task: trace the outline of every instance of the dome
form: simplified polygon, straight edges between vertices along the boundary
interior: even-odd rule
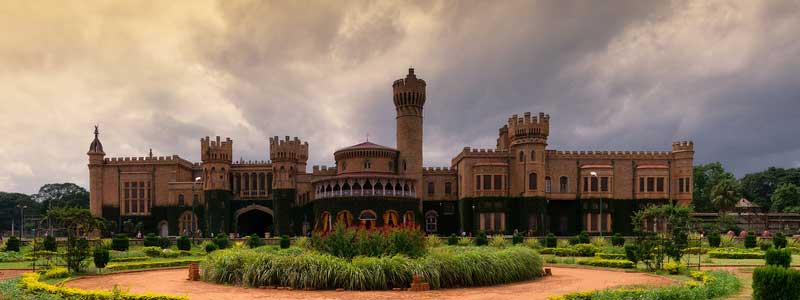
[[[397,150],[392,148],[380,145],[368,141],[362,143],[351,146],[337,150],[336,152],[338,152],[350,150],[358,150],[373,149],[384,150],[397,151]]]
[[[94,134],[95,136],[93,141],[91,142],[88,154],[105,154],[103,150],[103,146],[98,137],[99,133],[98,127],[96,125],[95,128]]]

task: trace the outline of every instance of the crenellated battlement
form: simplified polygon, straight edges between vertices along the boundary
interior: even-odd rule
[[[546,154],[549,159],[668,159],[672,158],[672,152],[668,151],[567,151],[547,150]]]
[[[541,112],[540,112],[538,116],[532,116],[530,112],[527,112],[521,117],[515,114],[510,117],[507,125],[499,130],[502,134],[505,127],[507,131],[512,144],[526,143],[531,142],[540,142],[544,143],[549,135],[549,124],[550,116]]]
[[[692,151],[693,151],[693,141],[675,141],[677,142],[673,142],[672,146],[673,152]]]
[[[456,169],[451,167],[423,167],[423,174],[427,175],[428,174],[454,174],[456,173]]]
[[[321,165],[323,166],[318,165],[314,165],[312,168],[312,174],[316,176],[332,176],[337,174],[337,170],[336,167],[329,167],[326,165]]]
[[[227,138],[222,142],[220,136],[216,136],[216,140],[212,140],[207,136],[201,139],[201,160],[204,162],[211,161],[215,161],[230,162],[232,159],[233,143],[231,139]]]
[[[277,136],[270,137],[270,161],[287,161],[306,162],[308,158],[308,142],[303,142],[297,137],[291,140],[289,136],[285,136],[285,139],[281,139]]]
[[[170,156],[158,156],[136,157],[113,157],[105,158],[104,162],[108,164],[140,164],[159,163],[163,162],[167,163],[172,162],[176,162],[189,165],[192,165],[193,163],[181,158],[177,155]]]
[[[271,165],[271,161],[265,160],[245,160],[241,159],[237,161],[233,161],[232,165],[235,166],[269,166]]]

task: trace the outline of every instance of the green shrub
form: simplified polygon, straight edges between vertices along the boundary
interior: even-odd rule
[[[179,250],[190,251],[191,249],[191,241],[189,237],[187,236],[180,236],[176,241],[176,245]]]
[[[790,266],[792,259],[792,255],[791,251],[784,249],[773,249],[766,250],[765,259],[767,265],[773,265],[782,266],[786,268]]]
[[[290,238],[286,235],[282,235],[280,238],[280,248],[282,249],[286,249],[290,247]]]
[[[219,234],[214,237],[213,241],[216,245],[218,249],[226,249],[230,247],[231,243],[227,235],[223,234]]]
[[[115,271],[141,269],[160,268],[182,266],[188,265],[194,262],[200,262],[202,259],[190,258],[188,259],[177,260],[157,261],[143,262],[121,263],[112,263],[107,265],[106,269]]]
[[[737,247],[739,243],[737,241],[735,236],[724,235],[720,235],[720,242],[718,246],[718,247],[723,248],[728,248]]]
[[[471,246],[473,242],[472,243],[472,238],[464,236],[465,237],[460,237],[457,244],[459,246]]]
[[[522,243],[523,243],[524,239],[524,237],[520,234],[514,234],[512,238],[512,244],[515,245]]]
[[[701,272],[693,272],[695,280],[687,282],[682,285],[675,285],[653,288],[631,288],[629,287],[594,291],[578,292],[547,298],[550,300],[607,300],[611,299],[620,300],[640,300],[644,299],[653,300],[657,299],[666,300],[683,300],[710,299],[733,294],[737,292],[740,288],[741,284],[735,275],[730,273],[717,271],[707,272]]]
[[[771,242],[767,240],[763,240],[758,242],[758,246],[760,250],[765,251],[771,248],[773,248],[773,246]]]
[[[755,234],[752,231],[747,233],[744,239],[744,247],[747,248],[753,248],[757,247],[757,242]]]
[[[64,278],[69,277],[69,272],[67,268],[61,267],[53,267],[47,270],[46,270],[42,276],[43,278],[47,279]]]
[[[43,242],[43,246],[44,250],[53,252],[57,252],[57,244],[56,239],[53,235],[49,235],[44,238]]]
[[[782,232],[778,232],[773,236],[772,241],[772,245],[773,243],[774,247],[779,249],[788,247],[787,246],[787,239],[783,233]]]
[[[586,231],[582,231],[578,234],[577,239],[577,244],[588,244],[590,243],[590,239],[587,232]]]
[[[477,246],[484,246],[488,244],[488,241],[486,233],[483,231],[479,231],[475,236],[474,240],[474,244]]]
[[[708,250],[707,248],[697,247],[688,247],[690,248],[683,249],[683,253],[686,254],[691,254],[695,255],[700,254],[705,254],[709,251]]]
[[[593,245],[589,244],[578,244],[571,247],[575,252],[577,257],[578,256],[587,257],[591,257],[595,255],[595,254],[598,250],[598,248]]]
[[[99,244],[95,246],[93,254],[93,261],[96,268],[101,269],[105,267],[109,263],[110,259],[109,249],[104,245]]]
[[[438,247],[442,245],[442,241],[438,236],[434,234],[431,234],[426,237],[426,247],[429,248],[434,248]]]
[[[453,246],[458,244],[458,237],[456,234],[452,234],[448,237],[447,244]]]
[[[163,249],[167,249],[171,247],[171,240],[167,237],[160,237],[158,241],[158,246]]]
[[[606,247],[608,244],[608,242],[606,238],[604,237],[592,237],[591,240],[590,244],[596,247],[601,248]]]
[[[312,247],[311,240],[307,237],[303,237],[297,237],[295,240],[295,246],[300,248],[307,249],[312,249],[313,245]]]
[[[592,258],[592,259],[578,261],[577,263],[581,265],[585,265],[601,267],[618,268],[634,268],[635,264],[631,261],[627,260],[609,259]]]
[[[747,252],[736,250],[736,248],[721,248],[713,250],[706,252],[710,258],[733,259],[764,259],[764,254],[760,252]]]
[[[625,254],[615,253],[609,253],[595,252],[595,257],[602,259],[613,259],[622,260],[627,259],[626,255]]]
[[[631,261],[635,264],[642,260],[643,256],[643,248],[635,244],[632,245],[625,245],[624,247],[626,258],[630,261]]]
[[[141,250],[144,254],[150,257],[160,257],[161,255],[162,250],[160,247],[156,246],[146,246],[148,247],[143,247]]]
[[[780,266],[771,265],[757,268],[753,271],[753,280],[752,284],[753,292],[752,299],[757,300],[796,299],[800,299],[800,271],[793,269],[788,269]]]
[[[204,249],[206,253],[210,253],[218,249],[218,247],[216,243],[212,242],[209,242],[205,244]]]
[[[160,245],[160,238],[154,233],[147,233],[143,240],[143,246],[148,247],[159,247]]]
[[[708,243],[709,241],[709,246],[713,248],[717,248],[720,247],[721,239],[720,233],[715,231],[710,233],[707,237]]]
[[[686,272],[687,268],[685,265],[679,262],[668,262],[664,264],[663,263],[662,269],[673,275],[677,274],[681,274]]]
[[[111,247],[113,250],[120,251],[127,251],[129,248],[129,238],[124,234],[116,234],[112,239],[111,243]]]
[[[553,248],[557,247],[557,240],[556,236],[552,233],[548,233],[544,240],[544,247]]]
[[[422,256],[426,250],[425,236],[419,229],[413,226],[403,226],[395,228],[375,229],[368,229],[348,228],[341,224],[337,224],[332,230],[323,235],[315,233],[311,240],[314,249],[340,257],[349,258],[357,256],[392,256],[396,254],[403,254],[412,257]]]
[[[68,269],[75,272],[80,272],[84,270],[86,266],[86,259],[90,256],[89,247],[89,242],[84,238],[68,237],[66,249],[66,258]]]
[[[527,238],[529,239],[525,239],[523,243],[524,243],[525,246],[533,249],[537,249],[541,248],[541,245],[538,239],[534,238]]]
[[[501,235],[494,235],[490,241],[489,242],[489,246],[495,247],[498,248],[504,248],[509,246],[509,242]]]
[[[20,240],[16,238],[18,237],[12,236],[11,237],[10,236],[6,242],[6,243],[4,251],[9,252],[9,251],[18,252],[20,251]]]
[[[263,240],[255,233],[248,236],[246,243],[249,248],[256,248],[264,245],[264,244]]]
[[[112,257],[110,261],[113,262],[122,262],[141,261],[147,260],[150,258],[146,256],[130,256],[128,257]]]
[[[615,246],[620,247],[624,246],[625,242],[625,240],[621,233],[616,233],[612,236],[611,241],[612,245]]]

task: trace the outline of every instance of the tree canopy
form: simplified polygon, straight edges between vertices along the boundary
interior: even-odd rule
[[[775,190],[770,199],[771,201],[771,210],[778,212],[791,212],[800,213],[800,187],[791,183],[781,183]]]
[[[19,226],[20,211],[16,206],[28,206],[24,211],[26,216],[30,216],[39,215],[42,211],[41,204],[33,200],[29,195],[18,193],[14,193],[0,192],[0,229],[10,229],[12,224],[12,220]]]
[[[715,207],[712,203],[712,189],[720,182],[727,179],[735,180],[735,176],[731,173],[725,170],[721,163],[717,162],[703,165],[699,165],[695,166],[693,175],[694,179],[693,202],[696,211],[703,212],[712,212],[716,211]]]
[[[66,207],[89,208],[89,192],[85,189],[73,183],[53,183],[51,184],[46,184],[40,188],[38,193],[31,196],[34,200],[41,203],[43,207],[49,208],[62,207]]]

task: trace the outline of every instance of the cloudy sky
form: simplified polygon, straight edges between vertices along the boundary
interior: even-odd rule
[[[494,148],[497,131],[511,114],[542,111],[551,114],[550,148],[569,150],[669,150],[672,140],[695,140],[696,163],[720,161],[739,176],[771,166],[797,167],[800,163],[800,2],[796,1],[380,1],[192,1],[3,1],[0,5],[0,162],[0,190],[33,193],[44,183],[69,181],[87,186],[87,151],[94,123],[100,124],[101,139],[108,156],[145,156],[150,148],[156,156],[176,154],[193,161],[199,158],[199,138],[209,135],[231,136],[236,158],[267,160],[269,136],[298,136],[310,142],[312,164],[332,164],[334,149],[363,141],[367,133],[374,142],[394,147],[394,111],[391,99],[391,81],[404,76],[411,65],[428,83],[428,100],[425,109],[425,164],[444,167],[463,146]]]

